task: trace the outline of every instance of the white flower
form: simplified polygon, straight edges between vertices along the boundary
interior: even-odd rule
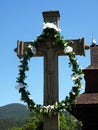
[[[43,111],[43,109],[40,109],[40,113],[44,112]]]
[[[28,48],[32,49],[32,45],[30,44],[29,43]]]
[[[52,108],[50,109],[54,109],[54,105],[49,106]]]
[[[43,106],[43,109],[47,109],[47,106]]]
[[[59,111],[60,113],[65,111],[65,109],[60,109]]]
[[[29,99],[32,100],[33,99],[30,95]]]
[[[48,113],[50,105],[46,106],[43,106],[43,109],[45,113]]]
[[[54,109],[54,105],[50,105],[46,106],[43,106],[43,110],[44,108],[47,112],[53,110]]]
[[[38,106],[35,104],[34,107],[35,108]]]
[[[72,94],[75,95],[75,92],[72,91]]]
[[[19,71],[20,69],[22,72],[23,68],[24,67],[19,67]]]
[[[69,46],[65,46],[64,51],[64,53],[69,53],[73,51],[73,48]]]
[[[55,102],[55,106],[58,106],[58,102]]]
[[[49,110],[51,107],[49,104],[48,106],[44,106],[45,109]]]
[[[31,107],[32,107],[32,105],[28,106]]]
[[[68,43],[69,42],[65,42],[64,47],[66,47]]]
[[[62,103],[62,106],[65,106],[65,103]]]
[[[61,29],[57,27],[54,23],[43,23],[43,29],[50,28],[52,28],[57,31],[61,31]]]
[[[34,45],[33,47],[30,43],[28,46],[28,49],[29,47],[34,55],[36,54],[36,49]]]
[[[20,89],[25,87],[26,86],[22,83],[19,83],[15,88],[19,90]]]
[[[75,80],[79,78],[80,77],[84,76],[84,74],[75,74],[71,76],[73,81],[74,80]]]
[[[77,60],[76,59],[76,63],[79,64],[79,61]]]

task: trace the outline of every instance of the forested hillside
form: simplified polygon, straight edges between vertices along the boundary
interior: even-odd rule
[[[14,104],[10,104],[2,107],[0,107],[0,130],[8,130],[8,128],[16,127],[20,127],[24,125],[25,124],[27,119],[28,119],[30,115],[29,110],[27,110],[26,106],[21,104],[15,103]]]
[[[41,115],[34,112],[33,112],[31,117],[30,114],[29,110],[27,110],[26,106],[21,104],[19,104],[13,103],[15,104],[11,104],[1,107],[0,108],[0,130],[42,130],[43,128],[43,119]],[[72,116],[66,111],[64,114],[60,115],[60,130],[78,130],[81,124],[80,122],[79,122]]]

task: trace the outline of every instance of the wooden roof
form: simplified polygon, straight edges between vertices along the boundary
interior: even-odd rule
[[[98,104],[98,93],[85,93],[83,94],[82,94],[78,97],[76,99],[76,103],[77,105],[82,104]]]

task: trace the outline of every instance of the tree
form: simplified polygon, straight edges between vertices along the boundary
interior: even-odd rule
[[[27,122],[22,128],[14,128],[8,130],[43,130],[43,116],[42,115],[37,113],[33,111],[31,115],[31,117]],[[81,121],[80,123],[77,119],[67,112],[60,114],[60,130],[78,130],[79,126],[81,126]]]
[[[43,120],[42,115],[37,113],[33,111],[31,114],[31,117],[27,122],[22,128],[22,130],[43,130]]]

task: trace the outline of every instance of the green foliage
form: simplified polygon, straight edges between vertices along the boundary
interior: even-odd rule
[[[77,96],[78,96],[80,91],[81,85],[82,76],[84,75],[81,68],[80,67],[75,55],[74,51],[73,53],[73,48],[68,45],[68,42],[65,41],[63,37],[63,36],[60,35],[58,27],[57,27],[52,23],[45,23],[44,26],[43,31],[31,45],[28,45],[27,49],[22,58],[20,61],[19,69],[19,73],[17,79],[17,83],[18,83],[17,87],[19,91],[20,94],[21,92],[21,99],[25,102],[26,102],[30,111],[34,110],[37,112],[50,115],[55,114],[56,114],[62,111],[62,112],[66,110],[71,111],[73,107],[75,104],[75,100]],[[52,105],[47,104],[49,105],[44,106],[40,104],[36,104],[30,97],[30,92],[26,89],[28,85],[27,84],[25,81],[27,77],[26,73],[29,69],[28,63],[29,63],[31,57],[36,54],[36,50],[40,51],[44,49],[50,47],[49,46],[56,49],[54,50],[59,50],[65,53],[69,58],[69,67],[71,67],[72,71],[72,72],[71,76],[74,83],[74,85],[69,93],[69,95],[65,97],[65,99],[60,102],[56,102]],[[51,41],[51,44],[42,44],[45,43],[49,43],[47,42]],[[45,48],[42,47],[45,46]]]
[[[60,114],[60,130],[78,130],[78,129],[81,124],[79,121],[78,121],[71,115],[67,112]],[[30,119],[29,119],[25,125],[21,128],[17,128],[9,129],[10,130],[43,130],[43,120],[42,115],[36,114],[38,113],[33,112]]]
[[[60,130],[79,130],[77,129],[81,126],[81,122],[80,122],[73,116],[67,112],[66,112],[60,115]]]
[[[22,128],[18,128],[13,127],[13,128],[7,130],[22,130]]]
[[[43,122],[42,115],[39,114],[35,112],[32,112],[31,117],[27,122],[28,123],[24,125],[22,129],[23,130],[42,130],[43,126]]]
[[[13,127],[22,127],[26,122],[22,120],[18,120],[14,118],[8,118],[4,119],[0,119],[0,130],[7,130]]]
[[[67,128],[67,122],[64,114],[61,114],[60,117],[60,130],[65,130],[65,128]],[[67,130],[68,129],[66,129],[66,130]]]

